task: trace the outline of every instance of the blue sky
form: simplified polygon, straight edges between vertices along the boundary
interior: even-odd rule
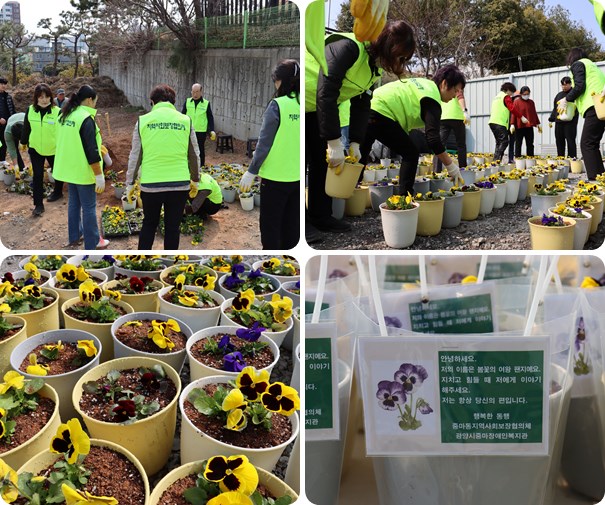
[[[601,31],[595,19],[592,5],[589,0],[574,0],[573,2],[569,0],[564,1],[558,0],[545,0],[546,7],[553,7],[557,5],[561,5],[570,11],[572,19],[580,22],[596,37],[598,42],[605,48],[605,36]],[[335,21],[340,11],[340,6],[343,0],[329,0],[326,4],[326,18],[328,15],[328,10],[330,10],[331,27],[335,27]]]

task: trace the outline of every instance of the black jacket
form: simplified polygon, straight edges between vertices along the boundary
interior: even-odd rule
[[[573,78],[574,86],[568,93],[566,97],[568,101],[574,101],[582,95],[586,90],[586,69],[584,64],[580,61],[576,61],[571,65],[570,69]]]
[[[555,96],[553,105],[553,109],[549,117],[548,121],[552,123],[552,122],[561,123],[577,123],[579,116],[577,109],[576,110],[574,117],[571,121],[562,121],[559,119],[557,119],[558,112],[557,111],[557,102],[563,98],[567,98],[568,94],[572,91],[571,90],[567,92],[561,91]]]
[[[359,57],[359,47],[355,42],[347,38],[343,38],[330,43],[325,47],[325,53],[328,69],[328,78],[320,68],[318,79],[316,102],[320,136],[326,140],[337,139],[341,137],[338,107],[337,101],[346,72],[352,67]],[[361,144],[365,136],[370,110],[371,90],[351,99],[349,131],[349,141]],[[378,68],[374,61],[370,58],[370,66],[374,74],[378,74]]]
[[[7,119],[12,115],[16,113],[16,112],[12,97],[6,92],[2,92],[0,95],[0,118]]]

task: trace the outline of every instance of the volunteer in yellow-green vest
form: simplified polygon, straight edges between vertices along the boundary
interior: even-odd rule
[[[200,167],[205,166],[205,150],[204,146],[207,135],[209,131],[211,140],[216,140],[216,134],[214,130],[214,119],[211,107],[209,101],[202,96],[202,86],[198,83],[192,84],[191,97],[186,100],[182,108],[181,112],[191,118],[197,141],[199,150]]]
[[[460,169],[454,160],[447,154],[440,138],[441,103],[453,100],[464,87],[466,82],[463,74],[455,65],[446,65],[436,71],[432,79],[418,78],[403,79],[391,82],[375,90],[372,100],[367,133],[361,148],[361,163],[366,164],[371,147],[375,140],[380,141],[394,152],[402,156],[399,184],[399,195],[415,194],[413,189],[419,158],[419,151],[408,135],[412,129],[424,128],[427,144],[445,166],[451,178],[460,175]]]
[[[206,173],[201,173],[198,185],[198,191],[196,196],[192,198],[190,204],[186,205],[185,214],[196,214],[204,219],[211,215],[216,214],[222,207],[223,201],[223,197],[221,189],[217,181],[210,175]]]
[[[326,77],[313,56],[307,50],[305,57],[306,164],[308,171],[308,206],[306,230],[307,242],[312,243],[322,240],[318,231],[343,232],[351,229],[349,223],[332,218],[332,199],[324,192],[328,165],[336,167],[344,163],[345,152],[341,137],[338,104],[351,100],[349,131],[349,154],[358,160],[360,156],[359,147],[365,135],[370,105],[372,87],[378,80],[384,70],[399,76],[405,72],[406,63],[413,55],[415,48],[413,28],[404,21],[388,22],[374,43],[360,43],[351,32],[327,35],[325,51],[328,73]],[[326,162],[326,147],[328,158]]]
[[[240,191],[249,192],[257,174],[261,177],[260,192],[260,230],[263,249],[282,250],[296,247],[300,237],[300,116],[301,112],[299,95],[300,91],[300,67],[298,61],[291,59],[278,62],[271,75],[276,91],[264,114],[255,152],[250,165],[240,180]]]
[[[458,162],[460,169],[467,166],[466,157],[466,125],[470,125],[470,117],[462,89],[459,94],[447,103],[441,103],[442,110],[440,126],[440,138],[443,145],[447,150],[447,141],[452,131],[455,138]],[[441,172],[442,164],[438,157],[434,157],[434,161],[436,172]]]
[[[33,102],[25,114],[21,136],[21,149],[25,150],[29,145],[29,154],[33,172],[33,199],[34,209],[32,213],[35,216],[41,216],[45,209],[43,204],[44,192],[43,182],[45,160],[53,169],[56,147],[56,136],[57,122],[60,109],[52,104],[52,91],[48,85],[41,83],[36,86],[34,90]],[[62,182],[56,180],[53,193],[49,196],[48,201],[54,201],[62,197]]]
[[[84,85],[69,97],[69,101],[61,110],[58,121],[55,163],[53,173],[55,178],[68,183],[68,230],[69,242],[67,246],[79,246],[83,235],[85,249],[89,250],[106,248],[110,241],[100,238],[96,213],[96,193],[102,193],[106,187],[102,164],[100,131],[94,119],[96,113],[97,93],[90,85]]]
[[[559,101],[559,111],[564,112],[568,102],[574,102],[580,115],[585,119],[580,141],[580,147],[588,179],[594,181],[596,176],[604,173],[604,166],[600,150],[600,143],[605,131],[605,120],[600,120],[597,116],[593,102],[593,94],[598,95],[602,103],[605,99],[605,74],[587,56],[586,52],[580,48],[573,48],[568,55],[567,64],[570,68],[572,81],[572,89],[568,92],[567,96]]]
[[[488,123],[495,138],[496,145],[494,155],[494,160],[503,160],[506,149],[509,144],[509,129],[511,136],[514,134],[514,126],[510,126],[511,114],[513,107],[513,95],[516,91],[516,86],[510,82],[506,82],[501,85],[500,91],[492,101],[490,118]],[[509,151],[509,162],[512,158],[512,152]]]
[[[150,95],[152,110],[139,118],[134,130],[126,177],[127,185],[127,194],[132,194],[134,182],[139,179],[144,214],[144,218],[139,237],[138,248],[142,250],[151,249],[160,220],[161,211],[164,210],[164,250],[175,250],[179,249],[180,227],[189,191],[192,199],[197,195],[199,178],[199,154],[192,120],[187,116],[177,111],[174,105],[176,97],[174,89],[165,84],[155,86]]]

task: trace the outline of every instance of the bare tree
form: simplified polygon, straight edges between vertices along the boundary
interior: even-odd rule
[[[55,76],[57,73],[59,55],[61,51],[60,46],[60,40],[64,35],[68,33],[69,29],[65,24],[61,23],[53,28],[51,18],[44,18],[39,21],[37,26],[49,32],[41,36],[50,42],[53,48],[54,53],[53,70]]]

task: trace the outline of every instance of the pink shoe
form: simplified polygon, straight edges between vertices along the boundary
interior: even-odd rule
[[[96,248],[98,250],[107,248],[110,242],[109,240],[102,238],[100,238],[100,240]]]

